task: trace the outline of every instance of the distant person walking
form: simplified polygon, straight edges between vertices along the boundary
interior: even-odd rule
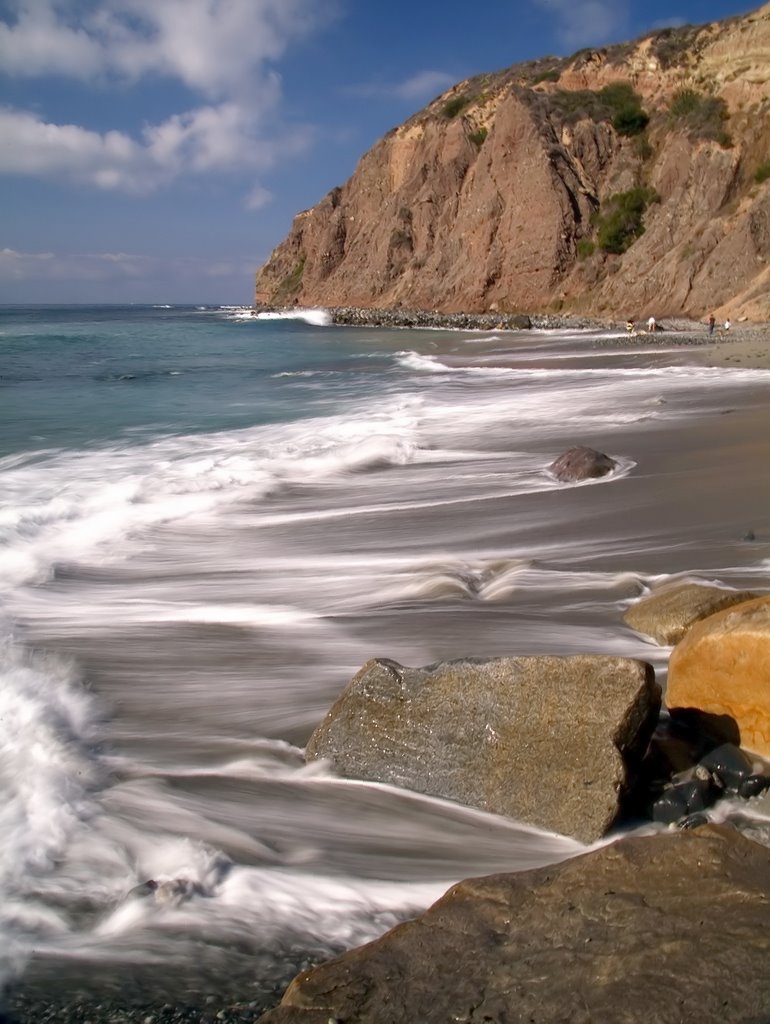
[[[731,328],[731,321],[728,317],[724,323],[724,328],[725,334],[729,332]]]
[[[708,331],[709,335],[713,335],[715,328],[716,323],[716,319],[713,314],[708,317]]]
[[[649,333],[653,333],[656,331],[657,327],[656,321],[654,316],[649,316],[647,323]]]

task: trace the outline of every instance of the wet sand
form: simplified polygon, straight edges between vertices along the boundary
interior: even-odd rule
[[[78,991],[77,985],[57,992],[35,990],[34,979],[26,978],[25,993],[16,993],[7,1006],[11,1014],[6,1018],[0,1009],[0,1024],[7,1020],[27,1024],[33,1021],[81,1022],[90,1021],[94,1024],[110,1020],[113,1024],[177,1022],[256,1021],[263,1010],[275,1004],[280,993],[278,986],[269,989],[242,987],[248,996],[225,995],[218,985],[216,993],[191,993],[188,1006],[175,993],[169,992],[168,1001],[159,1005],[158,999],[141,999],[142,983],[137,970],[134,980],[134,997],[129,1003],[120,992],[112,996],[107,990],[102,998],[88,995],[89,979],[83,979],[83,991]],[[709,336],[705,325],[688,322],[664,322],[661,331],[650,336],[644,333],[602,341],[608,348],[632,346],[636,350],[658,351],[673,348],[672,362],[687,361],[709,366],[742,369],[770,369],[770,324],[738,324],[726,335]],[[762,536],[761,524],[754,522],[747,510],[761,506],[761,481],[745,477],[729,481],[731,500],[736,507],[734,524],[726,526],[724,514],[715,508],[709,511],[714,521],[707,524],[707,535],[727,532],[737,544],[743,543],[744,527],[750,527]],[[679,429],[678,450],[687,449],[698,434],[698,447],[710,452],[708,430],[735,436],[735,445],[741,444],[744,436],[760,438],[766,432],[746,430],[739,410],[728,409],[730,417]],[[623,505],[616,508],[608,498],[608,513],[619,517],[629,495],[618,493],[612,500],[623,498]],[[712,468],[705,454],[696,481],[710,477]],[[589,491],[572,494],[572,505],[579,506],[591,496]],[[683,502],[680,513],[685,522],[691,511],[690,506]],[[692,486],[691,503],[696,504],[700,498],[697,486]],[[164,968],[147,966],[146,975],[162,973]],[[710,556],[715,564],[721,564],[716,553],[704,554],[704,565]],[[308,965],[299,950],[297,969]],[[666,564],[644,566],[665,572]],[[158,978],[149,985],[155,995]],[[618,324],[607,324],[607,328],[617,330]],[[635,487],[632,479],[627,489]]]

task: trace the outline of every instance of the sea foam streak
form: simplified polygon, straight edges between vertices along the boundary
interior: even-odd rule
[[[36,951],[98,980],[113,965],[177,965],[232,964],[242,949],[249,973],[274,971],[286,945],[319,956],[371,937],[429,903],[457,878],[554,862],[583,849],[572,841],[418,794],[333,778],[326,764],[304,765],[302,745],[351,676],[371,657],[386,656],[417,666],[452,657],[603,652],[651,660],[663,680],[668,652],[623,625],[622,611],[645,590],[686,570],[691,578],[728,580],[739,573],[766,582],[764,547],[728,543],[738,518],[764,511],[764,496],[731,475],[744,449],[728,446],[737,416],[715,422],[715,414],[757,400],[767,376],[692,368],[537,366],[533,354],[582,359],[586,349],[562,335],[522,337],[506,352],[498,338],[414,332],[404,355],[404,332],[323,330],[302,320],[260,320],[252,331],[226,309],[209,316],[160,310],[163,326],[143,350],[141,333],[100,353],[110,370],[86,378],[97,400],[127,394],[143,412],[121,433],[94,433],[71,451],[13,451],[0,464],[1,609],[7,634],[0,695],[10,713],[0,744],[0,772],[10,797],[0,815],[9,842],[0,854],[0,938],[10,972]],[[588,486],[561,485],[546,472],[551,461],[572,443],[595,443],[620,461],[621,471]],[[718,440],[702,453],[691,420],[698,415]],[[206,398],[207,433],[191,434],[191,413]],[[246,412],[235,430],[228,418],[233,403]],[[723,478],[736,511],[719,506]],[[77,342],[93,358],[91,329]],[[176,316],[181,326],[173,342],[164,333]],[[30,406],[26,438],[39,430]],[[107,379],[113,373],[131,372],[130,384]],[[166,369],[182,366],[186,373],[170,381]],[[30,656],[20,642],[52,654]],[[158,888],[130,894],[150,878]]]

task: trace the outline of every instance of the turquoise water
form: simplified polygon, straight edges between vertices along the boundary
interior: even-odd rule
[[[294,320],[261,324],[230,319],[225,311],[177,308],[129,307],[6,307],[0,311],[0,362],[3,403],[0,412],[1,453],[52,445],[69,448],[113,441],[140,442],[158,434],[211,431],[279,421],[305,415],[309,405],[329,406],[335,399],[344,400],[364,394],[373,374],[383,370],[383,359],[360,349],[353,331],[329,344],[322,330]],[[306,388],[299,393],[294,373],[323,384],[323,398]]]
[[[427,906],[458,878],[549,863],[581,851],[574,840],[419,795],[343,781],[303,762],[303,744],[351,676],[373,655],[419,665],[470,655],[609,653],[650,659],[664,683],[667,654],[623,626],[623,610],[650,587],[672,579],[691,578],[768,589],[770,517],[763,466],[770,454],[770,373],[689,365],[677,351],[608,349],[604,335],[565,331],[504,334],[334,328],[319,310],[263,321],[231,308],[133,307],[0,308],[0,787],[0,980],[60,994],[79,989],[174,999],[174,985],[200,999],[228,987],[241,996],[278,983],[302,955],[320,956],[374,938],[396,921]],[[555,483],[548,463],[574,443],[592,444],[616,458],[620,470],[602,482],[570,487]],[[164,883],[165,900],[128,898],[148,878]]]

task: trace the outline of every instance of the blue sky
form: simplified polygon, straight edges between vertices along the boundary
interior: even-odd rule
[[[735,0],[383,0],[0,0],[0,302],[90,302],[251,303],[255,270],[287,234],[294,214],[312,205],[351,175],[360,156],[381,136],[458,80],[520,61],[633,38],[654,27],[710,21],[749,11],[759,5]]]

